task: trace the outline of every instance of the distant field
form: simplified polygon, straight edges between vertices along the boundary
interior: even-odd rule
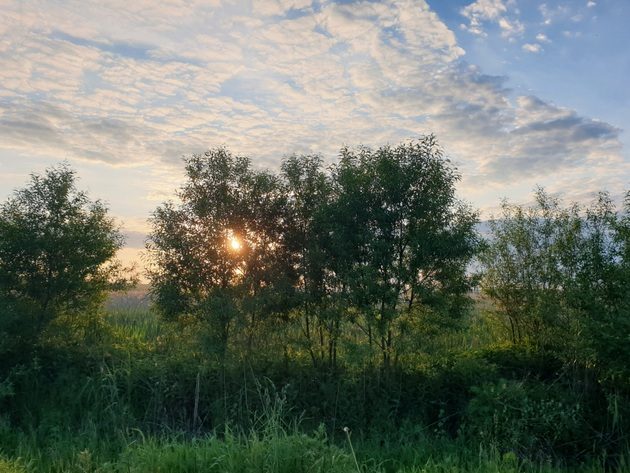
[[[148,308],[150,304],[150,300],[149,296],[150,286],[147,284],[139,284],[133,288],[124,292],[116,292],[108,294],[105,304],[106,310],[136,308]]]

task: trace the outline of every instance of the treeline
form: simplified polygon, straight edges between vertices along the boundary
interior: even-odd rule
[[[239,355],[249,358],[269,342],[259,334],[282,331],[282,326],[292,325],[301,336],[294,342],[283,340],[283,352],[294,351],[296,357],[307,353],[315,367],[324,366],[334,369],[351,348],[365,347],[365,364],[380,363],[386,370],[399,362],[413,342],[419,320],[430,317],[447,321],[460,317],[471,304],[467,294],[473,281],[466,269],[482,242],[475,230],[478,215],[454,196],[459,174],[443,156],[432,136],[419,142],[377,149],[342,150],[339,162],[326,171],[319,156],[292,156],[283,161],[279,175],[253,169],[248,159],[231,155],[226,149],[218,149],[186,159],[187,182],[179,191],[180,204],[168,203],[157,209],[151,220],[153,230],[149,238],[150,278],[157,308],[167,317],[187,315],[203,322],[222,358],[232,345]]]
[[[320,156],[288,156],[277,173],[256,169],[249,160],[221,148],[185,158],[186,179],[173,202],[164,203],[151,215],[146,261],[151,284],[152,312],[102,309],[107,293],[133,286],[134,277],[114,259],[124,239],[104,204],[77,190],[75,174],[66,164],[50,169],[10,196],[0,209],[0,450],[14,454],[25,439],[41,448],[64,432],[79,432],[98,451],[99,438],[119,439],[99,454],[106,458],[137,433],[182,432],[193,436],[229,425],[253,427],[279,403],[310,426],[322,423],[334,439],[347,424],[364,438],[410,446],[422,439],[453,439],[466,445],[484,445],[523,459],[578,461],[589,459],[619,465],[628,451],[630,411],[630,193],[621,209],[603,192],[590,206],[568,205],[539,189],[531,206],[503,204],[485,239],[479,233],[479,214],[455,195],[460,175],[431,135],[414,142],[375,149],[342,149],[338,162],[327,168]]]
[[[453,326],[471,307],[470,290],[479,287],[494,302],[496,315],[506,323],[511,343],[555,353],[568,363],[599,368],[611,377],[624,376],[629,334],[630,282],[630,200],[618,211],[607,193],[600,193],[591,207],[563,206],[559,200],[539,189],[530,208],[502,203],[502,215],[490,222],[491,236],[484,242],[477,231],[478,213],[455,196],[455,186],[460,177],[431,136],[418,142],[379,149],[342,150],[339,162],[326,170],[319,156],[293,156],[284,160],[278,175],[253,169],[248,159],[234,156],[222,148],[186,159],[187,182],[179,191],[180,204],[169,203],[155,210],[148,244],[152,289],[157,308],[167,317],[190,316],[203,322],[223,358],[231,345],[239,356],[249,357],[270,342],[258,336],[292,325],[300,335],[297,340],[285,340],[279,348],[298,357],[307,353],[314,366],[336,367],[340,359],[364,346],[362,364],[390,369],[418,349],[414,347],[429,326]]]
[[[540,189],[535,193],[535,205],[525,207],[503,203],[501,218],[491,222],[491,238],[479,256],[484,272],[481,287],[496,306],[496,311],[508,328],[510,340],[515,345],[525,345],[535,350],[553,353],[573,369],[586,369],[597,374],[598,378],[628,386],[630,371],[627,361],[630,354],[630,193],[626,194],[624,209],[617,209],[607,193],[600,193],[592,205],[584,208],[576,204],[566,206]]]

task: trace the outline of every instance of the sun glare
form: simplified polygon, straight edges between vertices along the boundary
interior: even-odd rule
[[[230,236],[229,241],[229,245],[231,250],[236,251],[240,251],[242,247],[242,245],[239,239],[235,236]]]

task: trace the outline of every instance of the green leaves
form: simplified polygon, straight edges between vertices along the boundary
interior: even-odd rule
[[[466,267],[476,250],[479,239],[475,231],[476,213],[455,198],[455,185],[459,178],[457,171],[443,156],[433,135],[419,141],[392,147],[386,146],[373,151],[363,147],[355,151],[343,148],[340,163],[332,170],[334,197],[326,211],[328,222],[327,248],[331,270],[353,304],[361,310],[368,326],[374,327],[386,364],[392,354],[397,334],[396,322],[406,314],[414,303],[437,307],[441,298],[455,298],[468,290]],[[443,313],[452,315],[461,307],[464,300],[460,300]]]
[[[232,326],[240,321],[242,330],[252,330],[258,319],[269,314],[262,312],[261,307],[279,307],[272,294],[276,288],[292,291],[293,284],[286,285],[286,279],[292,275],[292,256],[286,239],[288,220],[287,197],[279,177],[267,172],[254,170],[247,158],[235,156],[222,147],[186,159],[187,180],[179,192],[180,204],[167,203],[157,209],[150,220],[153,228],[147,247],[153,263],[149,272],[157,307],[168,317],[175,318],[183,314],[193,315],[198,319],[210,323],[224,354]],[[222,306],[216,306],[214,298],[223,300]],[[243,325],[243,321],[249,318],[249,327]]]
[[[539,189],[535,195],[535,203],[528,207],[504,204],[502,217],[491,223],[493,237],[481,258],[486,270],[483,282],[483,290],[497,302],[509,325],[513,341],[553,350],[572,363],[598,365],[602,369],[628,373],[618,362],[628,356],[627,330],[630,313],[628,250],[628,208],[622,213],[618,213],[609,195],[602,192],[589,207],[583,208],[575,204],[563,207],[560,201]]]
[[[77,190],[75,172],[65,164],[48,169],[43,175],[32,175],[30,185],[15,192],[0,208],[0,297],[13,306],[20,305],[22,314],[34,313],[34,332],[40,332],[48,322],[63,312],[77,313],[102,300],[106,291],[113,288],[119,288],[129,282],[121,273],[119,264],[114,259],[116,252],[123,246],[123,238],[112,218],[107,215],[107,209],[102,202],[90,200],[85,193]]]
[[[476,213],[455,198],[455,185],[460,175],[443,155],[432,135],[418,141],[393,147],[342,149],[339,163],[327,173],[319,156],[290,156],[283,161],[280,175],[254,170],[247,158],[234,156],[222,147],[186,159],[187,180],[179,193],[181,204],[168,203],[157,209],[152,218],[153,230],[148,246],[154,265],[150,273],[158,306],[168,316],[206,312],[206,299],[214,297],[217,288],[229,290],[234,299],[231,321],[246,321],[238,330],[253,333],[255,325],[280,314],[287,320],[289,311],[300,310],[302,330],[313,361],[326,357],[333,366],[338,342],[350,321],[357,323],[371,341],[377,340],[386,362],[393,353],[399,318],[412,315],[411,306],[420,303],[452,316],[462,311],[466,304],[465,294],[470,284],[465,270],[480,241],[475,231]],[[226,243],[235,236],[243,246],[236,252]]]

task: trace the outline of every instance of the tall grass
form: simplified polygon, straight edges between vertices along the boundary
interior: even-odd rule
[[[105,321],[115,334],[124,339],[135,339],[143,341],[151,341],[164,334],[166,329],[163,322],[160,321],[158,315],[149,309],[144,307],[133,307],[131,308],[112,308],[107,311],[105,317]]]
[[[630,472],[628,465],[624,463],[613,469],[605,469],[597,463],[567,468],[546,463],[534,463],[522,460],[510,452],[502,454],[480,447],[472,448],[450,441],[442,441],[406,446],[363,444],[358,446],[356,460],[348,446],[338,446],[330,442],[323,427],[309,434],[277,424],[265,426],[264,431],[237,432],[227,429],[220,433],[191,439],[181,435],[146,437],[139,435],[134,439],[127,438],[127,444],[118,454],[105,457],[90,448],[77,447],[81,439],[74,438],[58,439],[47,451],[23,450],[20,460],[0,457],[0,473],[98,473],[291,473],[531,473],[601,473],[605,471],[613,473]]]
[[[16,447],[8,457],[0,444],[0,473],[201,473],[472,473],[602,473],[605,469],[597,462],[568,468],[543,462],[532,462],[509,452],[502,453],[495,449],[428,434],[421,428],[410,426],[414,431],[400,430],[398,438],[351,439],[349,429],[345,427],[338,429],[346,435],[346,441],[338,444],[332,441],[323,425],[307,433],[289,414],[283,393],[275,391],[271,385],[262,383],[258,387],[260,411],[251,413],[251,429],[225,427],[221,430],[198,436],[185,432],[165,432],[155,435],[148,435],[137,429],[118,429],[113,435],[103,436],[96,422],[86,420],[77,431],[65,428],[43,430],[43,426],[26,431],[4,432],[4,439],[13,434]],[[629,466],[622,458],[617,467],[606,470],[612,473],[630,472]]]

